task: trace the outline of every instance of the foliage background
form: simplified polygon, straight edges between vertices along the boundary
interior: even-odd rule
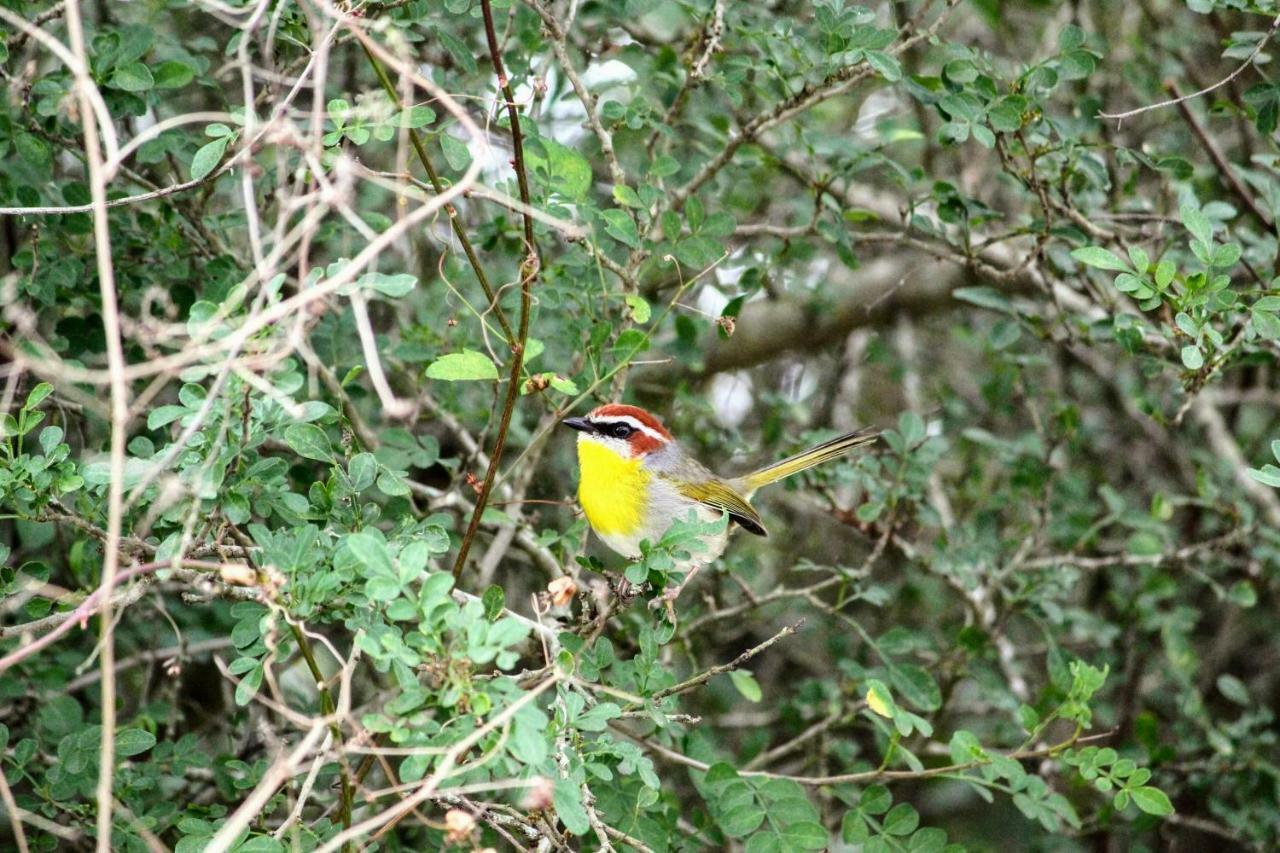
[[[0,426],[0,706],[4,809],[14,849],[328,850],[377,844],[388,849],[1264,849],[1280,844],[1277,779],[1277,373],[1280,314],[1274,3],[1224,0],[735,3],[698,1],[92,2],[0,2],[3,416]],[[573,443],[556,421],[615,397],[652,407],[699,457],[731,471],[779,457],[840,428],[885,427],[876,450],[762,495],[769,539],[743,537],[680,598],[676,624],[651,606],[698,532],[681,526],[630,567],[600,549],[573,508]]]

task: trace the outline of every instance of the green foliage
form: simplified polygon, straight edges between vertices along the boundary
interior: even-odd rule
[[[1,45],[0,190],[6,252],[0,275],[0,595],[0,763],[34,851],[95,844],[104,728],[113,718],[112,849],[277,851],[332,848],[346,829],[390,850],[558,849],[948,851],[1018,844],[1035,849],[1279,844],[1274,616],[1280,565],[1280,430],[1275,402],[1280,323],[1279,85],[1267,79],[1275,9],[1231,0],[1127,4],[626,2],[606,4],[453,0],[354,4],[346,21],[317,4],[81,4],[89,105],[71,64],[30,26],[74,50],[65,3],[7,0]],[[574,438],[557,421],[618,398],[658,412],[692,455],[736,474],[866,423],[882,429],[875,447],[755,495],[769,538],[689,515],[625,561],[602,548],[573,510]],[[98,591],[112,553],[119,578],[105,647]],[[1105,119],[1226,78],[1244,62],[1249,68],[1193,100]],[[690,577],[707,539],[729,530],[729,550]],[[90,168],[84,121],[97,118],[103,166]],[[116,695],[115,715],[103,715],[104,678]],[[89,208],[99,188],[112,205],[98,218]],[[117,319],[124,374],[111,364]]]

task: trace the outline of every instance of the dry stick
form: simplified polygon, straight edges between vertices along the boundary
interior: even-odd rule
[[[210,652],[220,650],[234,644],[230,636],[213,638],[188,644],[183,644],[143,651],[117,662],[116,673],[142,665],[180,656],[191,658]],[[68,683],[61,689],[61,693],[72,693],[96,682],[101,678],[101,669],[96,669],[80,676]]]
[[[59,2],[33,19],[31,23],[34,28],[40,28],[46,23],[62,15],[64,11],[65,2]],[[15,53],[25,42],[30,35],[24,31],[20,31],[8,37],[6,45],[10,53]]]
[[[1189,125],[1197,139],[1213,161],[1221,178],[1231,190],[1269,230],[1274,230],[1274,221],[1261,207],[1233,171],[1225,157],[1194,115],[1186,102],[1187,98],[1180,97],[1176,82],[1168,81],[1165,88],[1177,97],[1173,100],[1185,122]]]
[[[1120,113],[1112,114],[1099,112],[1099,117],[1105,119],[1120,120],[1168,106],[1176,105],[1212,92],[1232,81],[1248,68],[1280,27],[1280,16],[1277,16],[1272,22],[1266,33],[1243,63],[1223,79],[1194,93],[1184,96],[1179,96],[1157,103]]]
[[[29,849],[20,815],[20,811],[4,773],[0,771],[0,798],[3,802],[9,817],[10,824],[19,853],[28,853]]]
[[[513,352],[506,396],[488,468],[452,572],[455,579],[460,576],[493,487],[518,395],[530,320],[532,287],[538,275],[540,263],[534,236],[534,220],[527,212],[522,215],[526,255],[520,266],[520,315],[517,339],[511,342]],[[527,208],[531,206],[518,109],[503,64],[494,25],[490,0],[480,0],[492,65],[506,103],[513,145],[514,165],[521,203]]]
[[[125,365],[113,268],[106,197],[106,185],[97,118],[90,94],[94,84],[90,75],[78,0],[68,0],[65,12],[70,48],[76,60],[73,70],[85,141],[86,162],[92,203],[96,258],[102,307],[102,317],[110,375],[111,429],[107,535],[102,566],[100,635],[101,651],[101,741],[97,789],[97,849],[102,853],[111,850],[116,701],[112,596],[119,566],[123,507],[125,443],[128,420],[128,387],[123,374]]]
[[[488,277],[483,269],[473,246],[460,221],[457,208],[451,203],[445,207],[455,236],[458,240],[487,299],[509,342],[514,339],[514,334]],[[407,128],[409,139],[428,176],[431,186],[438,195],[444,192],[444,185],[427,152],[420,135],[415,128]],[[361,44],[370,63],[384,90],[393,103],[402,106],[399,93],[382,66],[366,44],[362,40]]]

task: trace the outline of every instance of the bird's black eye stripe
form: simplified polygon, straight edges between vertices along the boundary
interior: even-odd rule
[[[605,427],[605,432],[610,436],[621,439],[626,439],[635,431],[632,427],[624,423],[615,423]]]

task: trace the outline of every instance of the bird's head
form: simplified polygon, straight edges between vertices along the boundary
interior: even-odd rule
[[[610,402],[594,409],[584,417],[572,417],[564,420],[563,424],[580,432],[579,441],[590,441],[600,444],[622,457],[634,459],[643,458],[674,443],[673,437],[655,416],[638,407]]]

